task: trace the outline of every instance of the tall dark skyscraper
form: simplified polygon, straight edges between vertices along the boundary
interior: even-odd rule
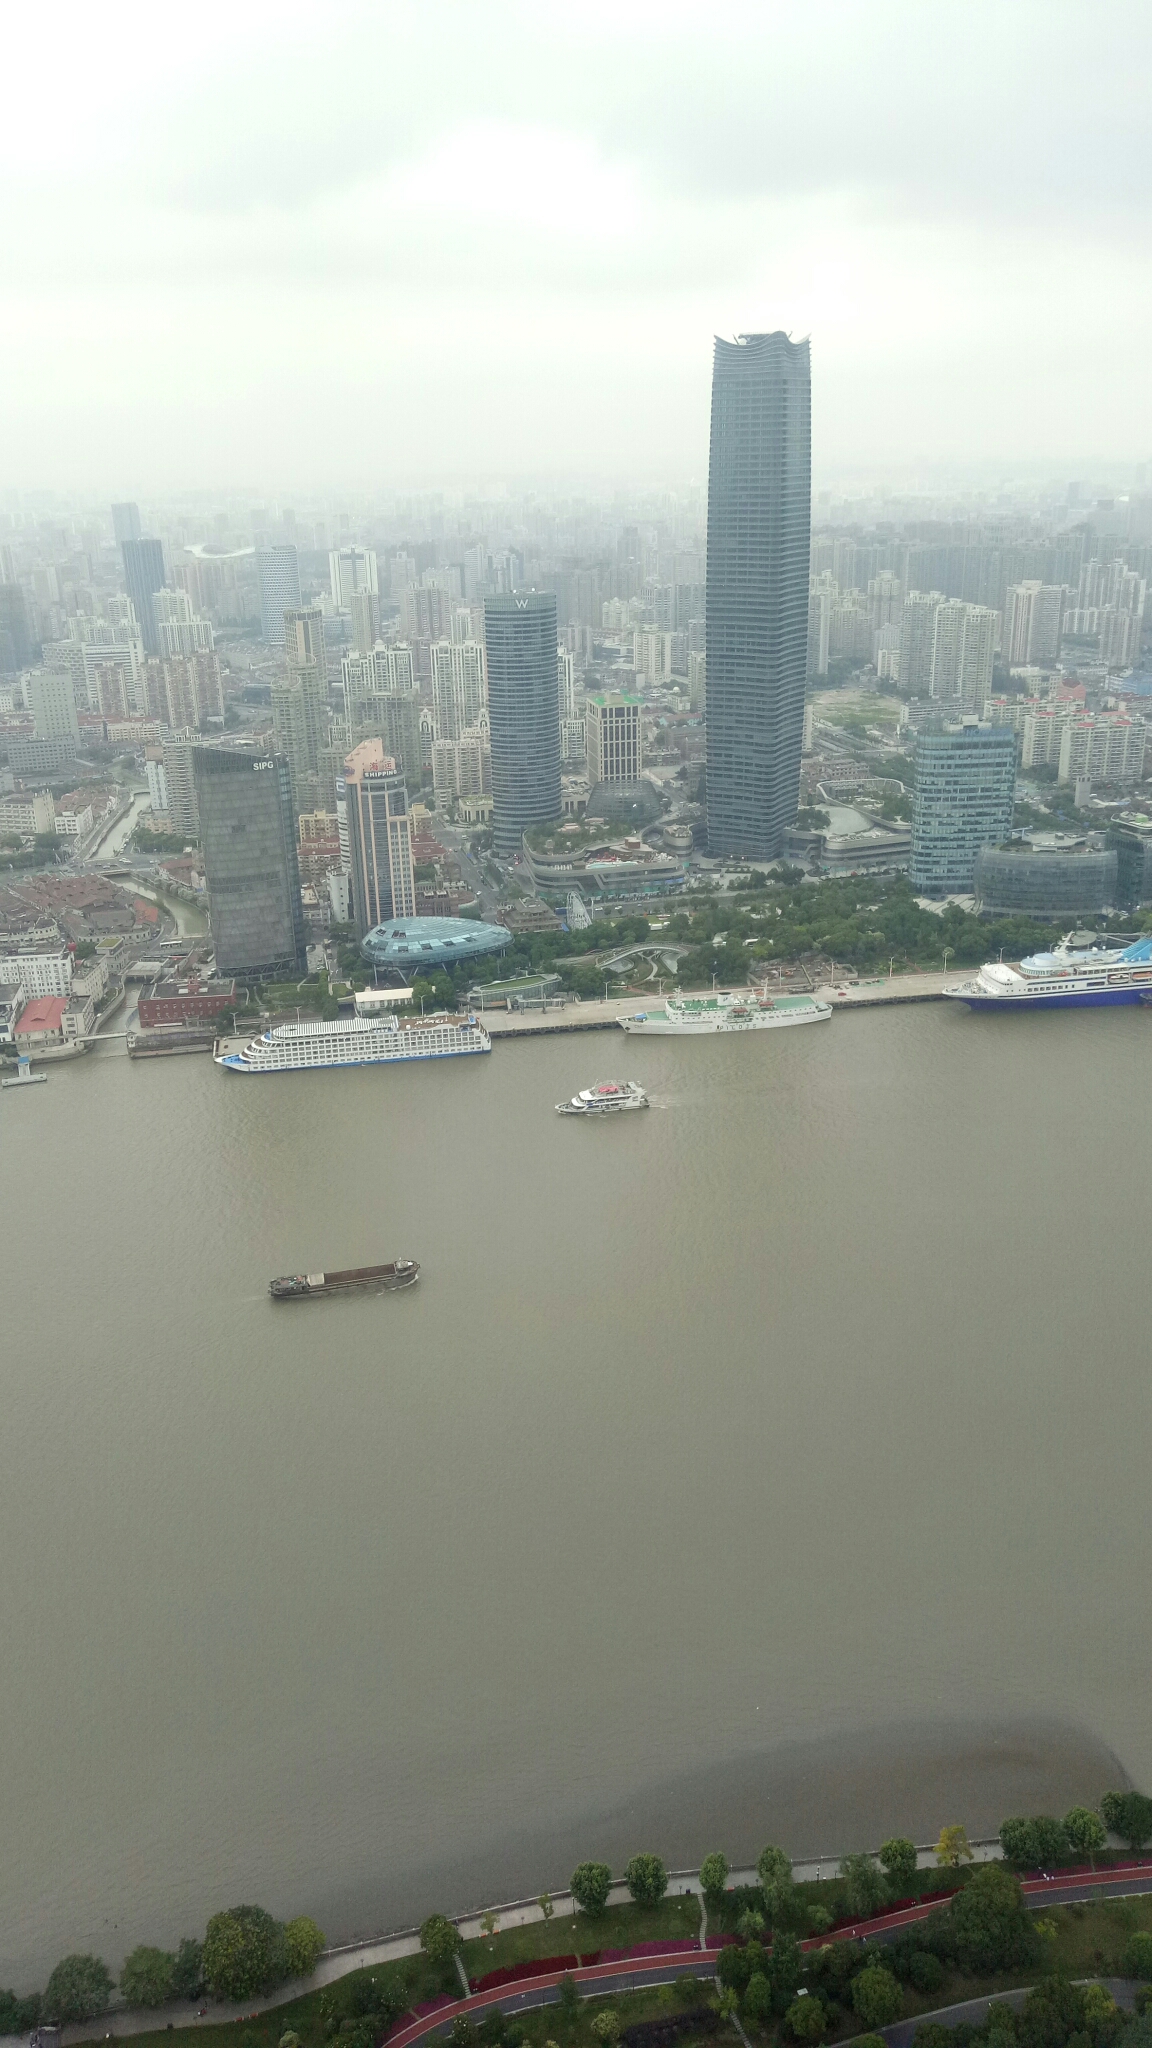
[[[214,951],[219,972],[251,979],[284,973],[296,976],[305,972],[306,953],[290,770],[288,760],[211,748],[194,749],[195,786]]]
[[[525,828],[560,817],[561,801],[559,705],[557,682],[557,606],[554,595],[524,591],[485,598],[485,632],[492,773],[494,852],[505,859],[518,853]]]
[[[710,444],[706,589],[707,773],[708,845],[714,855],[778,858],[798,805],[805,686],[810,544],[810,346],[777,332],[715,342]]]
[[[121,547],[127,592],[133,606],[147,653],[156,657],[161,653],[153,597],[166,583],[162,544],[159,539],[144,537],[122,541]]]

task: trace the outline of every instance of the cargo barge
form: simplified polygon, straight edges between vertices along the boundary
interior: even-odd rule
[[[419,1278],[420,1264],[414,1260],[402,1259],[386,1264],[348,1270],[279,1277],[270,1281],[269,1292],[272,1300],[290,1300],[319,1297],[332,1293],[354,1290],[395,1291],[414,1285]]]

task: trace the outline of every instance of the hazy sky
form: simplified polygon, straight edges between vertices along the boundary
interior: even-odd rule
[[[704,477],[712,334],[777,327],[813,337],[814,462],[824,476],[858,465],[891,472],[956,462],[1085,464],[1152,455],[1151,8],[1146,0],[619,0],[389,0],[331,5],[278,0],[33,7],[4,9],[3,234],[0,240],[0,488],[46,485],[138,494],[191,485],[283,490],[469,482],[526,475],[675,481]]]

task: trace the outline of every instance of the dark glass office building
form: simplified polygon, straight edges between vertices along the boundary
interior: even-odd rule
[[[306,968],[305,929],[301,899],[290,771],[286,759],[210,748],[195,748],[194,769],[212,937],[218,973],[253,979],[303,975]]]
[[[160,649],[153,599],[154,594],[165,587],[163,548],[160,539],[145,537],[124,540],[121,545],[127,592],[133,606],[147,653],[158,657]]]
[[[722,856],[774,858],[782,854],[784,835],[798,808],[803,725],[808,613],[811,480],[809,345],[777,332],[715,342],[710,443],[706,583],[707,799],[709,852]]]
[[[561,803],[559,699],[557,685],[557,609],[555,595],[527,591],[485,598],[485,635],[490,729],[494,852],[504,859],[518,854],[525,828],[560,817]]]

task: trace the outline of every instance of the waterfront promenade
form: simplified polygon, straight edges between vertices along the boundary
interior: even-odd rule
[[[688,1975],[713,1980],[718,1952],[731,1937],[710,1934],[698,1875],[682,1872],[670,1874],[669,1896],[695,1894],[701,1898],[701,1926],[695,1940],[658,1942],[608,1954],[572,1968],[542,1968],[537,1974],[429,2002],[388,2037],[388,2048],[404,2048],[441,2031],[460,2014],[476,2019],[495,2006],[508,2014],[558,2002],[561,1982],[570,1975],[585,1997],[615,1995],[658,1986]],[[163,2008],[163,2026],[172,2028],[221,2024],[271,2011],[310,1991],[322,1989],[359,1969],[401,1961],[419,1953],[419,1932],[413,1928],[378,1940],[325,1951],[311,1979],[281,1985],[273,1996],[239,2006],[221,2002],[205,2007],[176,2003]],[[1080,1869],[1022,1877],[1022,1887],[1029,1910],[1152,1893],[1152,1857],[1132,1857],[1129,1861],[1101,1870]],[[931,1900],[832,1929],[802,1942],[803,1949],[857,1939],[887,1940],[933,1913],[941,1901]],[[457,1918],[456,1924],[465,1940],[476,1940],[490,1931],[482,1923],[492,1914],[495,1933],[545,1919],[540,1902],[526,1900]],[[589,1952],[597,1923],[581,1918],[584,1939],[565,1952],[564,1929],[577,1910],[569,1892],[551,1895],[557,1954]],[[157,2013],[116,2009],[100,2022],[106,2038],[155,2032],[160,2024]],[[793,1867],[797,1882],[835,1876],[840,1859],[831,1856]],[[894,2048],[906,2048],[913,2028],[929,2015],[901,2023],[884,2031]],[[973,1844],[975,1862],[999,1860],[998,1842]],[[92,2037],[91,2025],[63,2029],[64,2048]],[[757,1883],[755,1869],[730,1871],[731,1885]],[[609,1904],[625,1904],[630,1895],[621,1883],[610,1892]],[[934,1851],[918,1851],[919,1868],[934,1866]],[[955,2009],[955,2024],[966,2017],[975,2001]],[[460,1965],[462,1993],[466,1981]]]
[[[572,1002],[544,1011],[484,1011],[483,1021],[493,1040],[546,1034],[616,1028],[619,1018],[646,1008],[657,1008],[664,998],[654,991],[637,991],[628,997]],[[791,984],[780,993],[807,993],[839,1010],[941,1001],[949,990],[971,978],[972,969],[957,972],[912,973],[859,981],[839,982],[812,987],[810,991]],[[706,994],[712,991],[681,991],[685,994]]]

